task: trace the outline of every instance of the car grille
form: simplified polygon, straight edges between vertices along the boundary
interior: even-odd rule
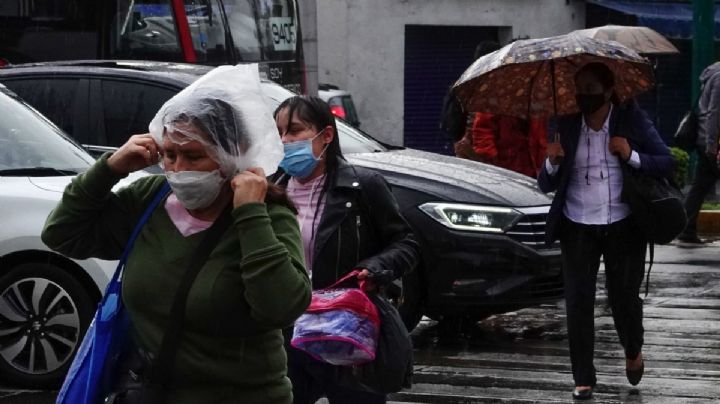
[[[516,240],[537,250],[546,250],[559,248],[558,242],[548,245],[545,241],[545,230],[546,222],[550,206],[539,206],[541,207],[517,208],[517,210],[523,213],[523,217],[511,228],[505,234]]]

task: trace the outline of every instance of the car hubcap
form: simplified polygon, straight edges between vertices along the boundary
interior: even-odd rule
[[[0,356],[9,364],[20,372],[28,374],[45,374],[56,370],[67,362],[78,343],[80,332],[80,318],[75,304],[68,293],[54,282],[41,278],[25,278],[14,283],[1,292],[0,299]]]

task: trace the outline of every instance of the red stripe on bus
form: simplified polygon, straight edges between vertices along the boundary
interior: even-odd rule
[[[192,39],[184,6],[184,0],[171,0],[180,42],[185,62],[192,63],[197,63],[197,57],[192,43]]]

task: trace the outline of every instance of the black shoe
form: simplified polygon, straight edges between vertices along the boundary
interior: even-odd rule
[[[677,237],[677,240],[683,243],[694,244],[701,245],[706,243],[702,240],[696,235],[681,235]]]
[[[632,386],[636,386],[641,380],[644,373],[644,359],[643,359],[639,368],[632,370],[628,368],[626,368],[626,376],[629,382]]]
[[[593,390],[592,387],[588,389],[578,390],[576,387],[573,391],[572,395],[574,400],[588,400],[592,398],[592,394]]]

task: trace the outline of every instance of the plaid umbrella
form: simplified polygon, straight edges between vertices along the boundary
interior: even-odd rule
[[[606,41],[616,41],[635,51],[640,54],[647,55],[657,55],[680,54],[679,50],[661,34],[650,28],[642,26],[629,26],[607,25],[605,26],[592,28],[575,31],[576,33],[596,39]]]
[[[487,112],[526,118],[533,116],[565,115],[578,112],[575,97],[574,77],[579,68],[590,62],[602,62],[613,71],[615,78],[615,93],[621,102],[634,97],[652,88],[654,81],[651,65],[642,57],[630,49],[616,42],[597,40],[575,33],[565,35],[539,39],[519,40],[507,45],[499,50],[479,58],[465,71],[454,85],[454,89],[464,108],[472,112]]]

